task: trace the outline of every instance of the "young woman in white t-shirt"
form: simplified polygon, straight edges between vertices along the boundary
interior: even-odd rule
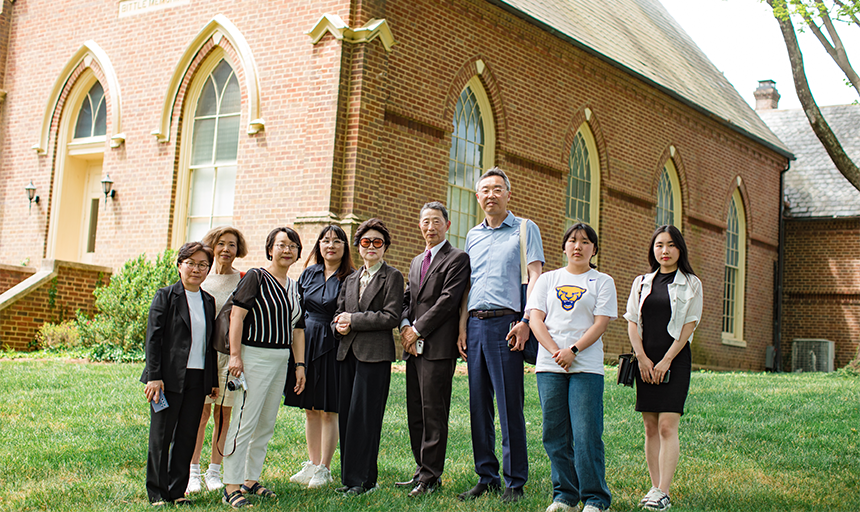
[[[530,327],[540,343],[536,367],[538,387],[543,415],[543,443],[551,462],[551,477],[553,485],[553,502],[546,511],[572,511],[581,500],[583,504],[582,512],[593,512],[609,509],[611,496],[605,480],[605,467],[603,434],[603,349],[602,336],[611,320],[617,317],[616,285],[610,276],[597,271],[591,260],[598,253],[598,237],[593,228],[582,222],[569,227],[564,236],[562,246],[568,261],[567,266],[541,275],[535,285],[527,305],[531,320]]]

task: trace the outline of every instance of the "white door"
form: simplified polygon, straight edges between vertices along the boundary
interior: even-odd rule
[[[104,197],[101,184],[102,174],[102,160],[89,160],[86,175],[86,182],[82,204],[81,236],[79,246],[80,250],[79,261],[92,264],[95,251],[96,238],[99,215],[99,210],[103,205]]]

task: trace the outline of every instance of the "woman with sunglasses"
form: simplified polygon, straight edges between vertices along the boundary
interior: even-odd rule
[[[337,490],[348,495],[358,495],[377,489],[378,471],[377,464],[383,417],[390,384],[390,367],[396,356],[392,330],[399,325],[402,309],[404,281],[400,272],[384,262],[383,257],[391,243],[389,231],[381,220],[373,218],[361,223],[353,240],[365,265],[345,279],[339,295],[337,311],[331,325],[340,339],[337,355],[340,366],[339,421],[341,452],[341,478],[343,486]]]
[[[191,504],[184,494],[187,486],[197,431],[206,394],[217,398],[218,388],[215,352],[211,343],[215,317],[215,302],[212,296],[201,290],[200,285],[206,278],[213,260],[213,250],[200,242],[188,242],[179,249],[177,261],[180,279],[176,284],[159,289],[154,296],[148,316],[146,339],[146,364],[140,380],[145,384],[144,392],[148,402],[152,403],[146,478],[146,487],[149,500],[154,506],[168,503]],[[167,408],[161,409],[162,399],[166,399]]]
[[[339,379],[336,354],[337,342],[330,326],[337,308],[337,300],[343,280],[355,271],[351,258],[347,234],[337,225],[327,225],[320,233],[298,281],[305,318],[305,337],[306,385],[303,393],[297,394],[294,390],[295,380],[289,372],[284,392],[286,405],[304,408],[306,417],[306,440],[309,459],[297,473],[290,477],[290,481],[314,488],[321,487],[333,481],[330,471],[332,458],[338,442],[338,408],[337,399]]]
[[[268,267],[249,270],[234,292],[229,331],[230,359],[228,369],[232,377],[244,379],[245,387],[233,409],[233,416],[228,433],[223,464],[224,501],[236,509],[249,505],[246,495],[265,498],[275,498],[276,494],[259,483],[268,443],[272,436],[287,373],[291,348],[295,351],[296,369],[295,393],[301,394],[305,385],[304,338],[304,323],[298,286],[287,274],[290,267],[301,255],[301,242],[298,234],[291,228],[279,227],[270,232],[266,240],[266,256],[271,262]]]

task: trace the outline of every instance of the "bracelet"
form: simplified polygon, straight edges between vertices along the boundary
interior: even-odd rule
[[[295,365],[298,369],[299,367],[303,368],[306,368],[306,363],[302,362],[296,362]]]
[[[519,321],[526,324],[527,325],[529,325],[529,319],[524,317]]]

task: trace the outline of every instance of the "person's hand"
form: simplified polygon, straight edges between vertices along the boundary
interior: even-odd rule
[[[163,391],[164,387],[163,380],[154,380],[152,381],[148,381],[144,388],[144,392],[148,402],[154,402],[159,400],[160,395]]]
[[[652,375],[653,365],[652,361],[645,356],[642,355],[637,357],[639,367],[640,375],[643,381],[647,383],[652,383],[653,379]]]
[[[653,368],[652,373],[653,384],[660,384],[662,383],[667,371],[669,370],[671,365],[671,361],[664,358]]]
[[[218,398],[219,392],[220,391],[218,387],[213,387],[209,396],[212,400],[214,400]]]
[[[304,390],[306,381],[305,368],[306,367],[298,366],[296,368],[296,384],[293,391],[297,394],[301,394]]]
[[[530,332],[529,325],[521,321],[515,324],[506,337],[508,344],[511,348],[511,351],[522,351],[526,342],[529,338]]]
[[[417,340],[417,336],[414,329],[410,326],[404,326],[400,331],[403,342],[404,348],[406,348],[406,345],[410,345],[414,344]]]
[[[344,312],[337,316],[335,320],[337,321],[336,329],[341,335],[345,335],[349,333],[351,329],[351,314]]]
[[[457,345],[460,355],[465,362],[467,359],[467,334],[466,330],[460,330],[457,341]]]
[[[566,371],[568,370],[577,356],[574,354],[570,348],[564,348],[558,350],[552,355],[553,359],[560,367]]]
[[[228,366],[228,372],[235,377],[240,377],[243,371],[243,363],[242,359],[240,355],[233,355],[231,354]]]

